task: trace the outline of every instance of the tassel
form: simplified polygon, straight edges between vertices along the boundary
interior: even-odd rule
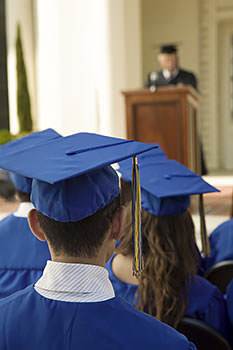
[[[205,218],[205,214],[204,205],[203,194],[200,194],[199,199],[199,206],[200,224],[200,230],[202,246],[202,251],[203,255],[207,257],[208,256],[210,255],[210,246],[209,239],[207,233],[206,223]]]
[[[142,251],[142,247],[141,224],[141,197],[140,178],[138,165],[137,158],[133,156],[132,177],[132,234],[134,251],[133,270],[133,275],[138,278],[143,270]]]
[[[231,207],[230,218],[233,218],[233,190],[232,192],[232,196],[231,203]]]

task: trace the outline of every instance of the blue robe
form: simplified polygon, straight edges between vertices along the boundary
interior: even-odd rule
[[[51,300],[43,297],[34,290],[33,286],[30,286],[25,289],[16,293],[9,297],[0,301],[0,350],[50,350],[55,349],[64,350],[94,350],[136,349],[177,350],[194,350],[195,346],[190,343],[185,337],[168,326],[143,313],[139,312],[121,298],[114,298],[106,301],[89,303],[67,302]]]
[[[229,284],[227,288],[227,294],[226,292],[227,302],[228,314],[232,325],[233,327],[233,279]]]
[[[41,242],[34,237],[31,232],[28,223],[27,218],[11,215],[0,221],[0,298],[5,297],[17,291],[22,289],[38,280],[47,261],[50,257],[50,256],[46,242]]]
[[[226,260],[233,260],[233,219],[229,220],[228,220],[220,225],[214,230],[210,236],[209,240],[210,240],[211,253],[210,257],[206,258],[205,257],[204,264],[205,270],[207,270],[217,263]]]
[[[230,333],[229,320],[227,315],[226,304],[223,296],[217,287],[216,287],[209,282],[203,278],[199,276],[194,276],[189,288],[188,293],[188,303],[186,311],[185,316],[201,320],[222,334],[226,339],[231,340],[229,333]],[[134,285],[125,283],[119,280],[114,274],[112,270],[112,261],[114,256],[108,261],[106,267],[109,272],[109,277],[112,283],[116,296],[121,296],[131,304],[136,306],[136,299],[135,297],[138,286]]]

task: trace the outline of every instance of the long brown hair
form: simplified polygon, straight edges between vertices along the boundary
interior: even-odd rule
[[[187,303],[187,290],[188,284],[193,275],[197,273],[198,259],[197,248],[195,242],[195,238],[194,225],[189,210],[182,214],[174,216],[167,216],[157,217],[143,210],[142,211],[142,237],[144,264],[144,270],[139,281],[139,287],[136,297],[138,308],[143,311],[155,316],[160,320],[176,327],[184,315]],[[130,219],[128,221],[126,232],[116,252],[125,255],[132,255],[132,242],[130,226]]]

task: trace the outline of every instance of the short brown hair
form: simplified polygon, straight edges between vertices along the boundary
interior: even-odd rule
[[[120,198],[118,197],[105,207],[94,214],[80,221],[74,222],[63,222],[57,221],[46,216],[37,211],[39,223],[56,254],[58,255],[62,252],[73,257],[79,257],[79,256],[88,258],[95,257],[106,236],[107,231],[111,224],[114,216],[120,205]]]
[[[16,189],[16,195],[20,201],[21,202],[30,202],[30,194],[20,191]]]

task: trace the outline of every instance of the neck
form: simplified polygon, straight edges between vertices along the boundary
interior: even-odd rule
[[[167,70],[171,73],[169,74],[173,74],[177,72],[177,68],[172,69],[174,70]]]
[[[135,285],[138,285],[139,283],[138,279],[134,276],[132,272],[133,268],[133,257],[129,255],[125,256],[121,254],[117,254],[114,258],[112,262],[112,268],[113,272],[117,278],[123,282]]]
[[[75,264],[83,264],[100,266],[104,267],[106,262],[105,257],[101,256],[100,258],[99,256],[90,258],[82,257],[76,257],[61,255],[57,255],[51,254],[52,258],[52,261],[57,262]]]

